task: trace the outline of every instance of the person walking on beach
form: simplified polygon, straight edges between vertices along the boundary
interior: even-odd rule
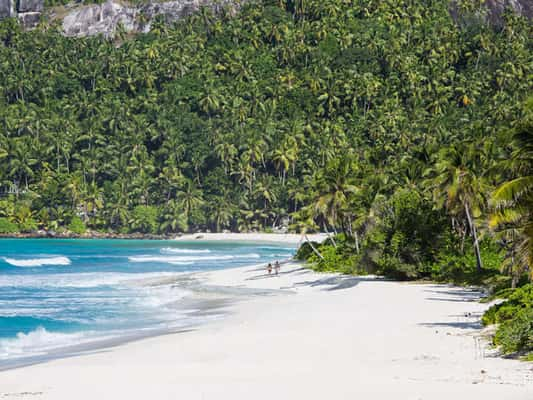
[[[275,274],[278,275],[280,270],[280,265],[279,261],[276,261],[275,264],[275,268],[274,266],[275,272]]]
[[[270,262],[267,267],[268,275],[271,275],[272,271],[272,265]]]

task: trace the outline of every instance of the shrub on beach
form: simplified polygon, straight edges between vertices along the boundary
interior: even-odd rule
[[[313,251],[311,244],[314,246],[317,247],[320,245],[318,242],[314,242],[308,243],[310,242],[304,242],[299,248],[294,258],[298,260],[305,261],[309,259],[313,253]]]
[[[488,309],[482,317],[482,321],[484,325],[499,324],[493,341],[495,345],[500,346],[503,352],[506,354],[518,352],[529,352],[533,351],[533,284],[528,284],[517,289],[501,291],[496,297],[505,298],[505,301],[494,305]]]
[[[315,270],[323,272],[338,272],[346,274],[360,274],[365,273],[359,267],[359,258],[354,254],[346,254],[344,245],[336,247],[327,245],[325,246],[321,246],[319,251],[324,259],[319,258],[315,253],[312,253],[309,259]]]
[[[17,225],[6,218],[0,218],[0,233],[6,234],[7,233],[15,233],[19,231],[19,229]]]
[[[533,284],[528,284],[516,289],[511,289],[503,290],[493,297],[505,299],[505,301],[494,305],[487,310],[482,320],[485,325],[500,323],[513,318],[514,316],[519,310],[527,308],[533,308]]]
[[[500,346],[502,351],[506,354],[518,352],[533,352],[533,309],[529,308],[527,309],[523,309],[514,314],[513,318],[502,323],[498,328],[494,337],[494,344]]]
[[[69,225],[68,224],[68,229],[69,231],[80,235],[85,233],[86,231],[86,227],[84,223],[81,219],[80,217],[76,216],[74,217],[73,217]]]
[[[474,255],[471,243],[465,243],[462,249],[456,244],[451,243],[443,247],[435,256],[436,260],[431,264],[430,269],[431,279],[440,282],[448,282],[458,284],[482,284],[490,286],[492,291],[507,287],[510,283],[510,278],[505,277],[500,274],[500,266],[505,257],[504,252],[495,243],[490,240],[484,240],[480,242],[481,254],[484,261],[484,268],[481,272],[476,269],[476,259]]]

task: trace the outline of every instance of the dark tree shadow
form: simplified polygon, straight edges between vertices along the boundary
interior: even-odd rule
[[[470,302],[475,302],[479,301],[477,299],[461,298],[447,298],[431,297],[427,297],[426,300],[438,301],[447,302],[459,302],[463,303]]]
[[[330,291],[347,289],[357,286],[360,282],[377,281],[383,279],[375,278],[353,276],[341,275],[339,276],[327,277],[315,280],[309,281],[296,282],[294,286],[311,286],[309,287],[326,286],[321,290]]]
[[[425,290],[426,293],[430,293],[437,296],[426,297],[427,300],[439,301],[448,302],[478,302],[483,295],[481,291],[475,289],[461,288],[448,288],[450,289],[430,290]]]
[[[418,325],[431,328],[453,328],[467,330],[477,330],[483,327],[480,321],[476,320],[476,321],[451,322],[422,323]]]

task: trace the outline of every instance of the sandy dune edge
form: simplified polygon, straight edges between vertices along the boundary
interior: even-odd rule
[[[0,398],[74,399],[274,399],[466,399],[531,400],[533,396],[533,374],[531,364],[491,357],[479,337],[479,315],[488,306],[477,303],[478,292],[441,285],[404,284],[373,279],[314,273],[297,264],[283,265],[280,277],[268,277],[262,268],[250,267],[198,274],[207,284],[272,290],[283,289],[277,294],[247,298],[234,304],[227,318],[186,333],[156,337],[89,354],[0,373]]]

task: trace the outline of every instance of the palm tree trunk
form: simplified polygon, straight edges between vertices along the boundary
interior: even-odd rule
[[[354,238],[353,230],[352,228],[353,222],[351,217],[349,217],[348,230],[349,236],[350,238]]]
[[[472,220],[470,212],[468,203],[465,202],[464,206],[467,218],[471,232],[473,240],[473,243],[476,257],[477,265],[477,269],[480,273],[483,268],[482,260],[481,258],[478,239],[477,236],[476,228],[473,220]]]
[[[518,274],[514,267],[515,263],[514,250],[512,250],[511,263],[511,273],[512,277],[511,286],[512,289],[516,289],[519,279],[519,272]]]
[[[357,254],[359,254],[360,253],[359,240],[357,229],[354,233],[356,249]]]
[[[306,240],[309,244],[315,254],[322,260],[324,260],[324,258],[321,254],[315,247],[309,239],[306,233],[304,236]]]
[[[328,238],[329,239],[330,239],[334,247],[337,248],[337,246],[336,242],[334,238],[329,232],[328,227],[327,229],[327,224],[325,221],[323,225]]]

